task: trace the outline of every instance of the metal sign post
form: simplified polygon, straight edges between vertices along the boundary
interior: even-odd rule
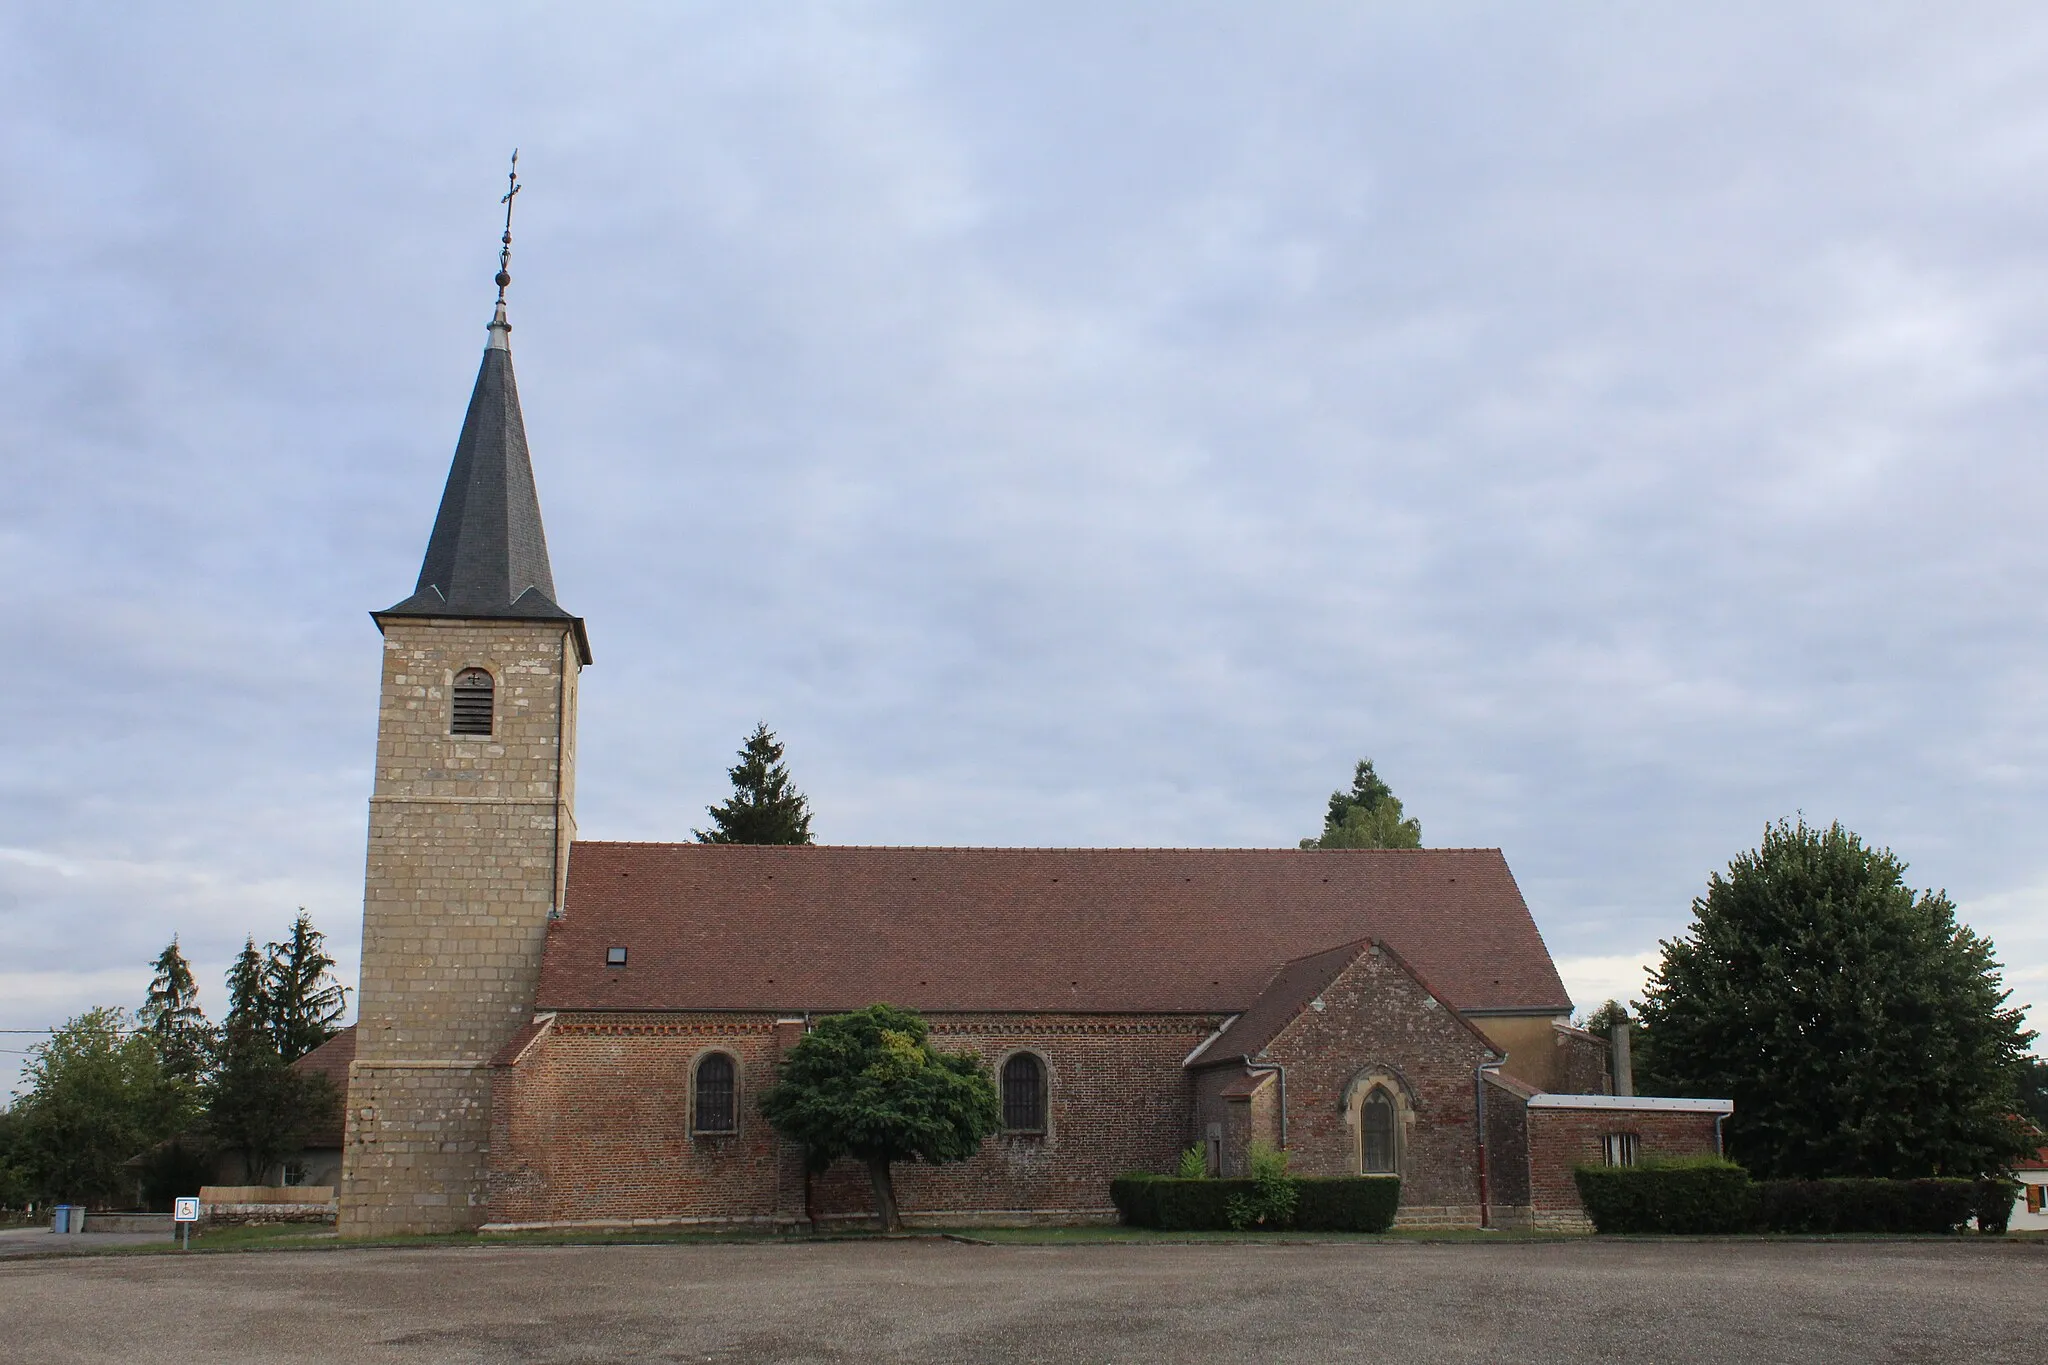
[[[175,1197],[173,1214],[174,1222],[180,1229],[183,1250],[189,1251],[189,1240],[191,1227],[199,1218],[200,1200],[195,1196]]]

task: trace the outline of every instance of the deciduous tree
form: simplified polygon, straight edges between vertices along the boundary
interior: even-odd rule
[[[29,1185],[41,1198],[104,1205],[129,1203],[135,1182],[122,1165],[149,1147],[183,1130],[194,1118],[191,1088],[166,1076],[154,1038],[133,1026],[124,1011],[101,1007],[76,1016],[31,1051],[26,1071],[27,1087],[13,1110],[12,1163],[25,1173]]]
[[[1761,847],[1738,856],[1693,904],[1694,922],[1684,936],[1664,943],[1641,1008],[1666,1093],[1732,1098],[1736,1107],[1726,1130],[1732,1155],[1762,1178],[1969,1176],[2004,1168],[2025,1146],[2015,1115],[2023,1052],[2033,1036],[2008,1000],[1991,944],[1957,921],[1946,894],[1910,890],[1902,861],[1835,824],[1820,830],[1802,820],[1767,827]]]
[[[761,1098],[762,1112],[782,1135],[802,1145],[811,1168],[820,1170],[842,1156],[862,1161],[868,1171],[877,1211],[886,1230],[901,1227],[893,1183],[892,1163],[910,1160],[942,1165],[967,1159],[1000,1125],[1000,1102],[987,1068],[975,1053],[938,1051],[930,1045],[928,1027],[919,1014],[878,1003],[856,1012],[823,1018],[788,1052],[777,1084]]]

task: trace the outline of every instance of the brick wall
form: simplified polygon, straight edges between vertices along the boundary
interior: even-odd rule
[[[1565,1025],[1554,1025],[1552,1044],[1555,1054],[1551,1083],[1543,1088],[1556,1093],[1583,1094],[1613,1094],[1611,1040]]]
[[[777,1138],[755,1107],[779,1055],[774,1015],[680,1013],[630,1016],[562,1015],[500,1077],[492,1116],[490,1224],[653,1221],[773,1222],[802,1215],[804,1178],[799,1152]],[[1185,1141],[1192,1086],[1180,1062],[1221,1020],[1188,1016],[933,1015],[927,1015],[937,1047],[976,1050],[993,1069],[1012,1051],[1026,1047],[1045,1060],[1049,1081],[1048,1131],[1042,1135],[998,1135],[968,1162],[946,1167],[898,1166],[898,1200],[908,1223],[1012,1217],[1108,1217],[1108,1181],[1127,1168],[1170,1169]],[[739,1132],[708,1138],[689,1132],[690,1077],[695,1060],[714,1047],[739,1062]],[[874,1212],[865,1169],[846,1161],[810,1179],[811,1208],[820,1220],[867,1219]]]
[[[1266,1047],[1260,1058],[1286,1065],[1288,1140],[1292,1170],[1303,1175],[1345,1175],[1359,1171],[1355,1083],[1370,1074],[1391,1074],[1401,1082],[1404,1127],[1401,1137],[1402,1204],[1408,1221],[1478,1222],[1474,1069],[1494,1055],[1490,1047],[1385,952],[1372,947],[1321,992],[1322,1009],[1307,1008]]]
[[[1525,1220],[1531,1196],[1527,1097],[1489,1078],[1486,1100],[1489,1223],[1506,1225]]]
[[[485,1213],[485,1160],[492,1108],[490,1059],[530,1018],[548,920],[573,836],[573,741],[577,659],[567,627],[554,623],[387,620],[377,759],[370,809],[356,1059],[350,1070],[339,1224],[345,1235],[449,1230],[476,1226]],[[485,667],[494,678],[494,732],[488,737],[449,735],[449,691],[456,671]]]
[[[1603,1139],[1610,1134],[1634,1133],[1639,1139],[1639,1158],[1713,1155],[1717,1151],[1714,1113],[1552,1108],[1526,1109],[1531,1217],[1539,1226],[1589,1228],[1572,1174],[1577,1166],[1603,1163]]]

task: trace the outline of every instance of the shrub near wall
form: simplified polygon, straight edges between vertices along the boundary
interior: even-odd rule
[[[1846,1233],[1941,1234],[1957,1231],[1975,1215],[1978,1182],[1964,1179],[1885,1180],[1881,1179],[1769,1180],[1756,1185],[1757,1225],[1764,1231],[1813,1234]]]
[[[1255,1200],[1259,1184],[1251,1179],[1179,1178],[1132,1172],[1111,1182],[1111,1199],[1128,1225],[1174,1231],[1231,1230],[1231,1200]],[[1288,1178],[1299,1194],[1292,1217],[1283,1223],[1269,1223],[1263,1226],[1312,1231],[1384,1232],[1391,1227],[1399,1199],[1399,1178],[1377,1177]]]
[[[1736,1164],[1711,1157],[1625,1167],[1579,1167],[1574,1174],[1582,1205],[1598,1233],[1730,1233],[1751,1230],[1755,1200],[1746,1172]]]
[[[1332,1178],[1306,1177],[1298,1179],[1299,1198],[1292,1225],[1300,1230],[1384,1232],[1392,1227],[1400,1199],[1400,1179],[1394,1175]]]
[[[1992,1179],[1854,1179],[1750,1181],[1740,1167],[1712,1159],[1626,1167],[1581,1167],[1574,1173],[1584,1208],[1599,1233],[1717,1234],[1747,1232],[1806,1234],[1944,1234],[1959,1231],[1975,1216],[1986,1233],[2005,1230],[1999,1203],[2010,1209],[2007,1182]]]

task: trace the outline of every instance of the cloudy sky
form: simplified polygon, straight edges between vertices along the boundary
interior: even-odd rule
[[[13,623],[0,768],[0,1028],[42,1028],[94,1003],[137,1004],[155,951],[180,934],[218,1010],[227,958],[308,907],[354,978],[379,645],[367,613],[411,591],[488,321],[506,152],[522,150],[512,339],[562,603],[590,621],[578,815],[592,838],[686,839],[757,718],[781,732],[826,842],[1273,846],[1316,831],[1325,796],[1369,753],[1435,844],[1502,847],[1578,1000],[1631,991],[1712,870],[1798,811],[1892,847],[1997,942],[2017,999],[2048,1006],[2048,547],[2042,535],[2048,346],[2048,16],[2040,6],[1201,5],[13,6],[0,13],[0,552]],[[0,1035],[0,1083],[31,1038]]]

